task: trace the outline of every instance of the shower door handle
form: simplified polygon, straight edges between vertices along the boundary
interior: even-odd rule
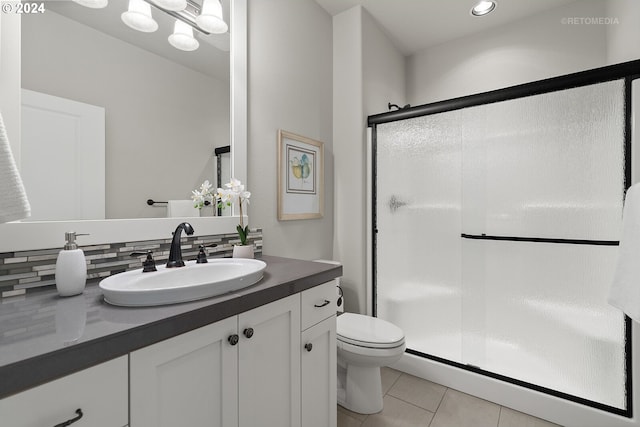
[[[401,200],[396,196],[392,195],[389,200],[388,205],[392,213],[393,213],[399,209],[399,208],[404,206],[408,203]]]

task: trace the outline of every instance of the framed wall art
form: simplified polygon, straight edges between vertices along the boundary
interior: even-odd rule
[[[278,220],[292,220],[322,218],[324,205],[324,143],[279,129],[278,134]]]

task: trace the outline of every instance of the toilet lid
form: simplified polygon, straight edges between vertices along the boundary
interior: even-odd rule
[[[396,347],[402,344],[404,340],[404,333],[400,328],[387,321],[378,318],[357,314],[349,313],[345,313],[337,317],[337,339],[341,341],[360,346],[378,348],[389,348]]]

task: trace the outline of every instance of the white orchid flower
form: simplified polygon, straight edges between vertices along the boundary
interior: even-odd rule
[[[235,178],[231,178],[231,181],[225,185],[226,188],[231,190],[234,192],[239,193],[243,191],[244,191],[244,185],[242,185],[241,181]]]
[[[245,190],[245,186],[241,182],[241,181],[232,177],[230,182],[224,185],[225,188],[218,188],[214,198],[219,201],[219,207],[223,208],[237,203],[239,208],[240,224],[237,229],[241,239],[242,244],[246,244],[247,235],[249,231],[248,226],[245,227],[243,223],[243,201],[249,203],[249,200],[251,193]]]
[[[232,197],[232,193],[228,190],[220,188],[218,188],[215,197],[222,203],[230,205],[233,201]]]
[[[208,180],[205,180],[201,186],[200,189],[201,194],[205,195],[206,194],[211,194],[210,190],[211,190],[212,186],[213,188],[212,184],[210,184]]]
[[[194,207],[200,209],[204,207],[206,201],[213,201],[215,195],[211,192],[212,186],[208,180],[205,180],[201,185],[198,190],[193,190],[191,198],[194,202]]]
[[[191,197],[194,203],[194,207],[197,208],[202,208],[204,205],[204,198],[203,194],[199,191],[198,190],[194,190],[192,191],[192,195]]]

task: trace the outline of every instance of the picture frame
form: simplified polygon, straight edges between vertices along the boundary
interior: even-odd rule
[[[324,144],[319,141],[279,129],[277,139],[278,151],[278,204],[278,220],[294,220],[322,218],[324,207]]]

